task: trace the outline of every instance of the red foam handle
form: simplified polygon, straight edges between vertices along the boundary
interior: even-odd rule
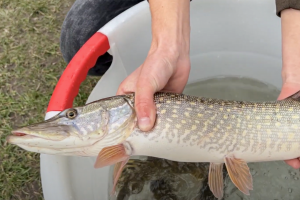
[[[97,32],[85,43],[75,55],[66,68],[63,73],[54,90],[48,105],[47,112],[52,111],[60,111],[64,110],[73,106],[73,102],[79,91],[80,86],[87,76],[88,70],[94,66],[99,56],[104,55],[110,47],[109,42],[107,36],[99,32]]]

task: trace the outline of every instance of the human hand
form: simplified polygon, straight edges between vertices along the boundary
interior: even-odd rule
[[[282,58],[283,62],[282,69],[282,77],[283,83],[281,92],[278,98],[278,100],[284,99],[292,95],[300,90],[300,56],[299,58],[300,52],[300,11],[293,9],[286,9],[281,12],[281,19],[282,41]],[[284,161],[289,165],[296,169],[300,168],[300,162],[298,158],[293,159]]]
[[[149,1],[152,20],[152,43],[148,55],[143,64],[139,67],[122,82],[118,88],[117,95],[135,92],[135,107],[137,115],[138,123],[139,128],[143,131],[150,131],[154,124],[156,117],[156,108],[154,102],[154,93],[160,91],[165,91],[177,93],[181,93],[186,85],[189,76],[190,68],[189,47],[190,49],[190,0],[184,0],[162,1],[160,0],[151,0]]]
[[[300,90],[300,68],[294,69],[296,71],[293,71],[293,69],[294,68],[286,68],[288,69],[283,68],[283,74],[285,74],[288,76],[283,76],[283,84],[281,92],[278,98],[278,100],[282,100],[294,94]],[[292,167],[296,169],[300,168],[300,162],[299,158],[294,158],[296,159],[286,160],[285,161],[286,163]],[[294,72],[294,74],[292,73],[293,72]],[[290,74],[291,72],[292,74]],[[291,76],[292,75],[294,76]]]
[[[183,91],[188,79],[190,70],[190,59],[188,53],[169,52],[162,49],[158,50],[150,51],[144,63],[131,74],[121,83],[117,92],[118,95],[133,92],[135,92],[135,108],[137,113],[138,123],[139,128],[144,131],[149,131],[153,127],[156,117],[156,108],[154,102],[154,93],[158,91],[165,91],[179,93]]]

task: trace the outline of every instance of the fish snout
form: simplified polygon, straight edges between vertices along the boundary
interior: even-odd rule
[[[11,142],[12,138],[26,139],[30,136],[31,137],[36,137],[48,140],[59,141],[60,141],[70,136],[70,129],[68,126],[53,124],[39,124],[31,126],[30,126],[17,129],[12,131],[12,135],[7,139]]]

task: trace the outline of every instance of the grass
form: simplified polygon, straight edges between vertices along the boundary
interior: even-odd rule
[[[40,177],[39,154],[27,152],[16,146],[8,144],[4,141],[6,137],[14,127],[26,125],[43,120],[48,103],[59,76],[65,68],[66,64],[63,59],[60,51],[59,44],[60,31],[63,20],[74,0],[39,0],[35,1],[25,0],[0,0],[0,16],[1,20],[0,27],[0,129],[0,200],[20,199],[25,200],[43,199]],[[75,100],[75,105],[84,104],[91,90],[99,79],[89,77],[82,85],[78,96]]]

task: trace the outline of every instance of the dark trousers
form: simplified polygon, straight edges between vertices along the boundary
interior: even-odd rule
[[[122,12],[135,5],[139,3],[144,0],[76,0],[67,14],[62,26],[60,42],[60,46],[63,57],[66,62],[69,63],[73,57],[86,41],[103,26],[112,19],[118,15]],[[94,67],[90,69],[88,75],[98,76],[102,76],[107,70],[110,66],[113,58],[110,54],[106,53],[99,57]]]

